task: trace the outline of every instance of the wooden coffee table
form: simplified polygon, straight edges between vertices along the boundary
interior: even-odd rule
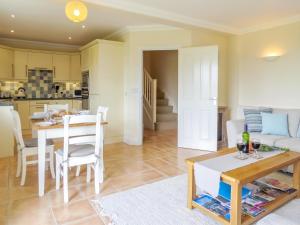
[[[193,201],[196,197],[197,199],[194,172],[194,163],[217,157],[237,151],[234,147],[231,149],[226,149],[213,153],[197,157],[190,158],[186,160],[188,168],[188,209],[197,208],[207,215],[224,224],[232,225],[251,224],[265,216],[277,208],[289,201],[300,196],[300,153],[292,151],[289,151],[272,157],[264,159],[248,165],[222,173],[221,177],[222,181],[231,185],[231,210],[230,221],[226,220],[225,218],[214,213],[205,208]],[[266,210],[254,218],[247,215],[242,216],[241,199],[241,192],[243,185],[265,176],[271,173],[290,165],[294,165],[293,182],[293,187],[298,190],[290,194],[286,193],[281,195],[273,201],[264,206]]]

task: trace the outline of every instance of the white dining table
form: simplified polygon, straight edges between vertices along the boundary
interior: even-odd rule
[[[62,123],[46,126],[40,126],[36,121],[32,120],[32,136],[38,138],[38,191],[40,197],[44,196],[45,192],[45,173],[46,151],[46,139],[64,138],[64,127]],[[90,134],[96,131],[95,124],[77,124],[69,127],[69,132],[70,136],[76,136]],[[107,124],[107,122],[102,122],[101,125],[102,134],[103,134],[103,126]],[[101,136],[102,140],[99,142],[103,144],[103,135]],[[102,148],[103,150],[103,145]]]

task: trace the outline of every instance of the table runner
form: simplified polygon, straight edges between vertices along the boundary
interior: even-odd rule
[[[225,172],[254,163],[261,160],[283,153],[282,151],[272,151],[270,152],[259,152],[264,158],[257,159],[250,157],[248,159],[242,160],[235,158],[239,153],[237,152],[231,153],[229,154],[195,163],[194,166],[195,181],[197,188],[210,194],[215,197],[218,196],[219,189],[219,185],[222,172]]]

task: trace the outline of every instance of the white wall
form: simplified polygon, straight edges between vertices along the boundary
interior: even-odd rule
[[[299,90],[300,79],[300,22],[279,27],[247,34],[231,38],[230,43],[230,83],[229,90],[233,90],[230,94],[230,105],[232,109],[232,116],[236,118],[236,111],[238,106],[266,106],[280,108],[300,108],[300,88]],[[261,57],[269,54],[281,54],[280,58],[271,62],[266,61]]]
[[[178,104],[178,50],[164,50],[162,51],[148,51],[144,52],[144,65],[152,76],[152,78],[157,79],[158,88],[165,93],[165,97],[169,100],[169,105],[173,106],[173,112],[177,114]]]

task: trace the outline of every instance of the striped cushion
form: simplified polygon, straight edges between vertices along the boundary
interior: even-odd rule
[[[260,108],[258,109],[244,109],[245,123],[247,124],[248,128],[248,132],[261,132],[262,130],[262,118],[261,114],[262,112],[267,113],[272,113],[272,109],[270,108]]]

